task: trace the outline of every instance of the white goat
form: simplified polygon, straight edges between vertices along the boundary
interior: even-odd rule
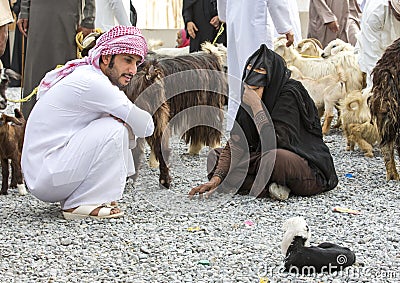
[[[150,39],[149,38],[148,44],[148,48],[149,50],[161,55],[176,56],[189,54],[189,46],[188,46],[181,48],[163,48],[164,42],[160,40]]]
[[[346,92],[354,90],[361,90],[363,85],[363,75],[359,68],[358,63],[352,53],[351,51],[344,51],[340,52],[336,55],[326,59],[314,59],[304,58],[291,46],[286,48],[286,39],[280,39],[274,42],[274,51],[284,58],[288,66],[294,66],[299,69],[302,74],[306,77],[317,79],[337,73],[337,65],[343,70],[345,79]]]
[[[346,94],[344,85],[345,83],[344,72],[338,66],[336,73],[329,75],[323,77],[318,79],[309,78],[302,75],[300,71],[294,66],[287,67],[292,71],[291,77],[301,82],[306,89],[313,100],[318,110],[319,116],[324,116],[324,120],[322,128],[322,132],[325,136],[329,132],[330,126],[334,116],[334,108],[340,100],[344,98]]]
[[[323,58],[327,58],[331,56],[333,56],[343,51],[350,51],[354,52],[354,47],[349,43],[347,43],[340,39],[336,39],[329,42],[329,43],[324,49],[321,55]]]

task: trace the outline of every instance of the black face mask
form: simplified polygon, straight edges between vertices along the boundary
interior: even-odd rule
[[[252,86],[256,86],[263,87],[267,86],[267,74],[265,74],[259,73],[253,70],[253,68],[249,68],[251,69],[246,69],[245,74],[244,80],[243,80],[245,84]]]
[[[245,76],[243,81],[248,85],[253,86],[263,87],[267,86],[268,81],[267,78],[267,74],[263,74],[255,71],[254,69],[260,69],[267,70],[267,66],[265,64],[261,53],[259,53],[247,62],[247,66],[245,70]]]

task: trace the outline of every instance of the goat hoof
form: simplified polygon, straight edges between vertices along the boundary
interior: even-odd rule
[[[373,157],[373,153],[365,153],[365,155],[364,153],[365,157],[373,158],[371,157]]]
[[[160,179],[160,187],[163,189],[169,189],[171,184],[170,185],[170,181],[167,181],[163,179]]]
[[[6,191],[1,191],[0,194],[3,195],[7,195],[9,193]]]
[[[399,176],[397,172],[393,173],[391,173],[387,174],[386,180],[388,181],[393,180],[400,180]]]

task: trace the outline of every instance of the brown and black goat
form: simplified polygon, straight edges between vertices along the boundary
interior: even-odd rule
[[[219,146],[222,133],[223,113],[226,91],[226,76],[223,71],[220,58],[212,53],[199,52],[191,54],[171,57],[154,54],[149,54],[139,70],[130,83],[126,91],[127,96],[141,108],[148,111],[152,114],[156,129],[153,135],[147,139],[152,151],[151,160],[154,165],[154,158],[160,162],[160,184],[168,188],[171,181],[168,168],[169,144],[169,138],[171,131],[180,134],[188,145],[190,142],[189,154],[198,154],[203,146],[215,147]],[[138,155],[141,149],[139,145],[133,154]],[[135,158],[137,168],[139,168],[137,163],[138,158]]]
[[[396,39],[386,50],[372,71],[373,79],[372,95],[369,100],[369,104],[372,118],[376,123],[381,140],[380,147],[384,160],[386,168],[386,180],[400,180],[396,165],[394,158],[394,147],[400,156],[400,39]]]
[[[12,170],[10,187],[17,187],[20,195],[26,195],[26,189],[23,180],[21,165],[21,156],[26,122],[21,112],[17,109],[14,109],[15,117],[7,115],[3,113],[0,120],[0,153],[2,172],[2,183],[1,194],[6,195],[8,191],[9,165],[9,159],[11,162],[11,168]]]

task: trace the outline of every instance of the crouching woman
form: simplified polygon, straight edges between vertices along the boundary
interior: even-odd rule
[[[338,182],[331,154],[322,137],[321,127],[316,107],[314,103],[301,83],[290,78],[290,73],[283,59],[264,45],[247,60],[243,76],[243,86],[242,99],[229,140],[225,147],[211,151],[208,157],[209,182],[193,188],[189,193],[190,197],[198,194],[207,196],[216,191],[230,191],[262,197],[269,195],[273,198],[286,201],[290,194],[304,196],[314,195],[335,188]]]
[[[129,83],[147,52],[146,42],[139,29],[132,27],[117,26],[101,36],[87,57],[67,62],[65,66],[47,73],[39,86],[36,103],[27,122],[22,158],[22,168],[28,189],[35,196],[44,202],[60,202],[64,217],[68,219],[77,219],[86,217],[103,218],[121,217],[123,213],[117,206],[115,201],[121,198],[127,177],[135,172],[130,147],[135,145],[135,137],[145,137],[152,134],[154,127],[151,115],[133,104],[122,91]]]

